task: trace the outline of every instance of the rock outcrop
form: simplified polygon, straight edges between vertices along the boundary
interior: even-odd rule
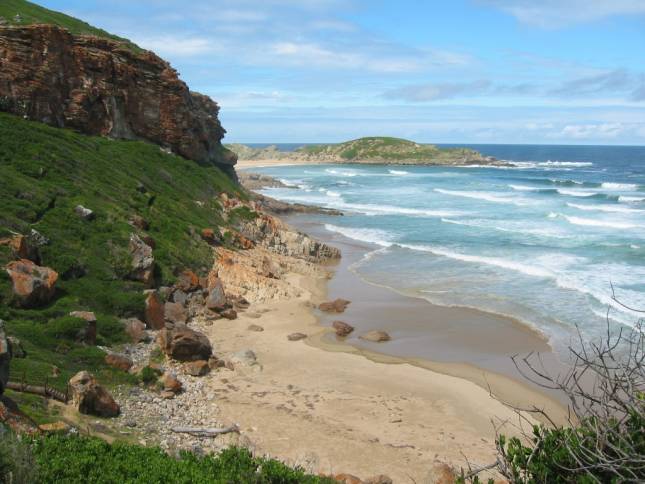
[[[234,176],[235,154],[222,146],[221,141],[225,133],[218,119],[219,106],[208,97],[191,91],[169,64],[151,52],[138,50],[116,41],[92,36],[74,35],[65,29],[52,25],[27,25],[23,26],[0,26],[0,110],[55,126],[72,128],[84,133],[122,139],[136,139],[150,141],[186,158],[205,164],[215,164]]]
[[[300,258],[314,262],[319,262],[327,260],[340,258],[340,251],[305,234],[294,230],[275,217],[262,214],[253,220],[242,225],[240,229],[241,234],[255,243],[263,246],[275,253],[286,256]]]

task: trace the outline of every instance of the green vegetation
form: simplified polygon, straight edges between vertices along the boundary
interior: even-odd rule
[[[407,140],[389,137],[367,137],[338,144],[327,144],[307,146],[298,149],[296,153],[307,155],[313,158],[319,157],[338,158],[345,161],[384,162],[382,163],[413,162],[444,164],[483,161],[483,156],[474,150],[462,148],[439,148],[433,145],[420,144]]]
[[[109,33],[101,29],[94,27],[87,23],[62,13],[50,10],[33,3],[23,0],[2,0],[0,3],[0,17],[4,18],[9,24],[18,25],[41,24],[53,24],[67,29],[74,34],[79,34],[92,35],[124,43],[125,46],[134,50],[141,50],[140,48],[128,40]],[[19,15],[19,21],[15,18]]]
[[[295,484],[300,483],[323,484],[335,482],[329,479],[308,475],[300,468],[292,469],[276,460],[253,457],[246,449],[230,448],[215,456],[199,457],[190,453],[183,453],[177,458],[171,457],[158,448],[149,448],[123,443],[109,444],[100,439],[75,436],[50,436],[29,442],[19,441],[13,437],[0,441],[0,481],[20,483],[34,482],[49,483],[59,482],[72,483],[113,483],[117,482],[140,483],[231,483],[235,482]],[[8,480],[10,471],[14,480]]]
[[[142,142],[120,141],[82,135],[0,113],[0,238],[16,233],[28,235],[34,229],[50,241],[41,248],[42,264],[59,272],[57,297],[50,305],[37,309],[20,309],[13,307],[10,280],[4,270],[0,272],[0,319],[5,319],[8,333],[21,339],[29,358],[12,360],[13,379],[23,379],[32,384],[43,384],[46,380],[54,387],[64,391],[68,379],[76,372],[85,369],[95,372],[101,382],[111,384],[132,382],[133,376],[104,366],[105,353],[100,349],[75,342],[76,333],[86,324],[83,320],[69,316],[70,311],[89,310],[97,314],[98,345],[117,345],[126,341],[120,317],[143,317],[143,284],[124,278],[130,270],[129,238],[132,233],[143,233],[128,223],[135,214],[149,223],[147,233],[155,242],[154,256],[158,267],[157,278],[160,284],[172,284],[177,273],[188,268],[204,275],[212,263],[212,249],[200,236],[201,228],[216,228],[223,224],[220,205],[216,198],[220,192],[239,194],[236,185],[216,167],[200,165],[180,157],[164,153],[158,146]],[[80,204],[91,209],[97,215],[90,222],[75,215],[74,207]],[[12,257],[7,246],[0,246],[0,266],[4,266]],[[52,376],[53,363],[61,369],[60,375]]]
[[[4,435],[0,435],[0,483],[30,484],[36,481],[37,472],[36,470],[35,461],[31,447],[26,441],[20,439],[14,435],[5,433]]]

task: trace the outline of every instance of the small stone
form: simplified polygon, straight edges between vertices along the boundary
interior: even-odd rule
[[[319,310],[325,312],[329,312],[340,313],[344,312],[347,307],[350,303],[350,301],[343,299],[338,299],[328,302],[323,302],[318,306]]]
[[[393,481],[389,476],[385,475],[378,475],[369,478],[364,481],[365,484],[393,484]]]
[[[95,215],[93,211],[81,205],[77,205],[74,209],[75,213],[81,218],[84,220],[89,221],[93,220],[95,217]]]
[[[200,360],[188,363],[184,367],[187,373],[192,376],[198,377],[206,375],[210,370],[208,362],[203,360]]]
[[[302,333],[293,333],[289,335],[288,334],[287,339],[290,341],[298,341],[307,338],[307,335]]]
[[[209,358],[208,363],[211,370],[213,370],[226,367],[226,363],[225,361],[213,356],[213,357]]]
[[[127,356],[114,353],[110,353],[105,356],[105,361],[108,365],[126,372],[130,370],[133,365],[133,361],[129,358]]]
[[[380,343],[390,341],[391,339],[390,335],[387,332],[374,330],[364,334],[359,337],[359,338],[367,341]]]
[[[149,228],[149,222],[139,215],[134,215],[130,218],[129,222],[131,225],[141,230],[148,230]]]
[[[254,324],[250,324],[247,329],[250,331],[257,332],[263,332],[264,330],[265,329],[261,326]]]
[[[160,379],[160,383],[161,382],[165,391],[169,391],[175,393],[179,393],[183,388],[182,384],[174,374],[167,372],[162,375]]]
[[[221,316],[229,320],[234,320],[238,317],[237,313],[234,309],[230,308],[220,312]]]
[[[160,396],[164,399],[174,399],[175,397],[175,393],[168,391],[162,391],[160,394]]]
[[[342,321],[335,321],[332,323],[332,327],[336,330],[336,335],[340,337],[345,337],[347,336],[354,331],[354,327]]]

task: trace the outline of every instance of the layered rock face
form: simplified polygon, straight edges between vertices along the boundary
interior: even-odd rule
[[[232,175],[237,156],[220,145],[225,132],[218,119],[219,106],[207,96],[191,92],[172,67],[150,51],[136,52],[117,42],[96,37],[71,35],[67,30],[51,25],[30,25],[16,27],[0,26],[0,110],[59,127],[68,127],[87,134],[107,136],[115,138],[147,140],[169,149],[175,153],[203,164],[216,164]]]

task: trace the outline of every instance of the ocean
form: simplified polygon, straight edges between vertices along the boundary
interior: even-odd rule
[[[645,147],[510,145],[469,145],[484,154],[513,162],[514,167],[449,167],[362,165],[323,165],[258,168],[253,170],[281,179],[288,187],[267,189],[263,193],[277,199],[344,210],[345,217],[317,216],[326,229],[367,244],[371,250],[351,268],[363,279],[409,296],[421,297],[437,305],[471,307],[513,317],[545,334],[556,350],[565,350],[577,326],[587,338],[605,334],[607,316],[613,328],[634,326],[644,314],[627,308],[645,309]]]

